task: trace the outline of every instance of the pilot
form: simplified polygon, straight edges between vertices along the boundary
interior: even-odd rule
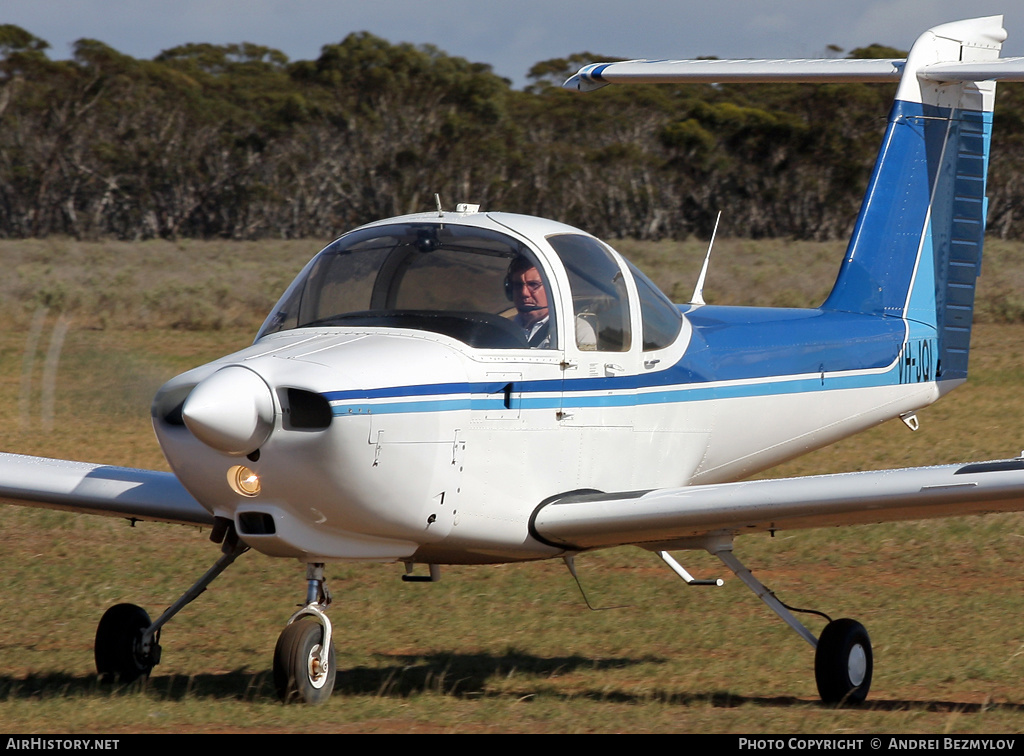
[[[517,311],[512,321],[522,328],[528,344],[531,348],[549,348],[551,343],[549,303],[545,287],[539,272],[532,261],[520,254],[511,261],[506,278],[507,291]],[[596,334],[592,326],[581,317],[576,317],[576,335],[578,347],[585,350],[595,350],[597,342]]]

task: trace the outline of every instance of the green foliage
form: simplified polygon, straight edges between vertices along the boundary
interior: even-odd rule
[[[162,51],[154,60],[158,62],[173,64],[212,76],[235,74],[259,76],[281,70],[288,62],[287,56],[278,50],[249,43],[221,45],[215,45],[207,43],[197,44],[190,43]]]
[[[41,53],[50,47],[48,43],[14,24],[1,24],[0,29],[0,56],[6,58],[16,53],[37,52]]]
[[[855,58],[888,59],[902,58],[906,58],[907,52],[894,48],[878,44],[872,44],[867,46],[854,49],[849,53],[848,58]]]
[[[680,150],[689,155],[706,153],[712,149],[716,141],[713,133],[704,127],[698,119],[694,118],[687,119],[666,125],[661,131],[659,135],[664,146],[668,148]]]
[[[718,211],[723,213],[722,235],[823,240],[848,236],[883,132],[893,87],[864,85],[712,85],[609,87],[585,96],[560,89],[561,82],[587,62],[615,59],[583,51],[534,64],[525,91],[516,91],[487,65],[448,55],[433,45],[395,44],[364,31],[323,47],[317,59],[290,62],[282,52],[262,45],[189,43],[166,50],[152,60],[136,60],[95,39],[80,39],[70,61],[49,61],[46,42],[13,25],[2,25],[0,40],[0,237],[15,238],[63,234],[79,239],[330,237],[364,221],[431,208],[436,192],[448,208],[463,200],[485,207],[555,217],[603,236],[653,239],[708,235]],[[999,94],[990,192],[990,225],[1004,239],[1021,236],[1024,154],[1024,94],[1005,86]],[[901,52],[873,44],[850,54],[898,58]]]

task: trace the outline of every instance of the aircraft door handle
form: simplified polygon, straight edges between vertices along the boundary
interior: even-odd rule
[[[604,367],[605,369],[606,376],[611,376],[617,374],[624,373],[625,369],[620,365],[613,363],[606,363]]]

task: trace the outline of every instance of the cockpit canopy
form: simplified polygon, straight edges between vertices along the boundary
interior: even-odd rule
[[[505,280],[511,261],[522,255],[540,269],[532,252],[506,234],[471,226],[409,223],[365,228],[341,237],[318,254],[290,287],[260,331],[261,336],[281,330],[312,326],[386,326],[444,333],[475,347],[508,348],[528,348],[526,339],[510,320],[516,314],[506,290]]]
[[[536,251],[507,233],[477,225],[412,221],[368,226],[341,237],[318,254],[290,286],[263,325],[257,338],[279,331],[305,327],[334,326],[394,327],[441,333],[477,348],[557,348],[558,285]],[[564,269],[571,293],[577,347],[585,350],[628,351],[633,342],[628,289],[620,263],[601,242],[583,233],[557,233],[544,237]],[[667,345],[678,334],[681,318],[677,309],[641,273],[630,266],[627,271],[636,283],[642,310],[644,350]],[[544,340],[532,336],[517,316],[512,281],[514,271],[535,267],[549,300]]]

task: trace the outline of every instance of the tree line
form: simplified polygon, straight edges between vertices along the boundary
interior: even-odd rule
[[[0,27],[0,237],[13,238],[62,234],[84,239],[330,237],[369,220],[434,208],[435,192],[449,209],[459,202],[555,218],[603,236],[646,238],[708,236],[719,210],[724,234],[825,240],[849,235],[880,142],[894,87],[873,85],[713,85],[609,87],[588,95],[561,90],[559,84],[581,64],[608,57],[581,53],[535,64],[527,88],[518,91],[484,64],[448,55],[433,46],[396,45],[363,31],[323,48],[317,60],[291,61],[276,49],[250,44],[188,44],[166,50],[151,60],[133,59],[94,39],[79,39],[69,60],[50,60],[47,42],[16,26]],[[1023,236],[1024,103],[1013,87],[999,89],[989,189],[989,229],[1005,238]],[[850,56],[899,57],[900,51],[874,46],[853,51]]]

